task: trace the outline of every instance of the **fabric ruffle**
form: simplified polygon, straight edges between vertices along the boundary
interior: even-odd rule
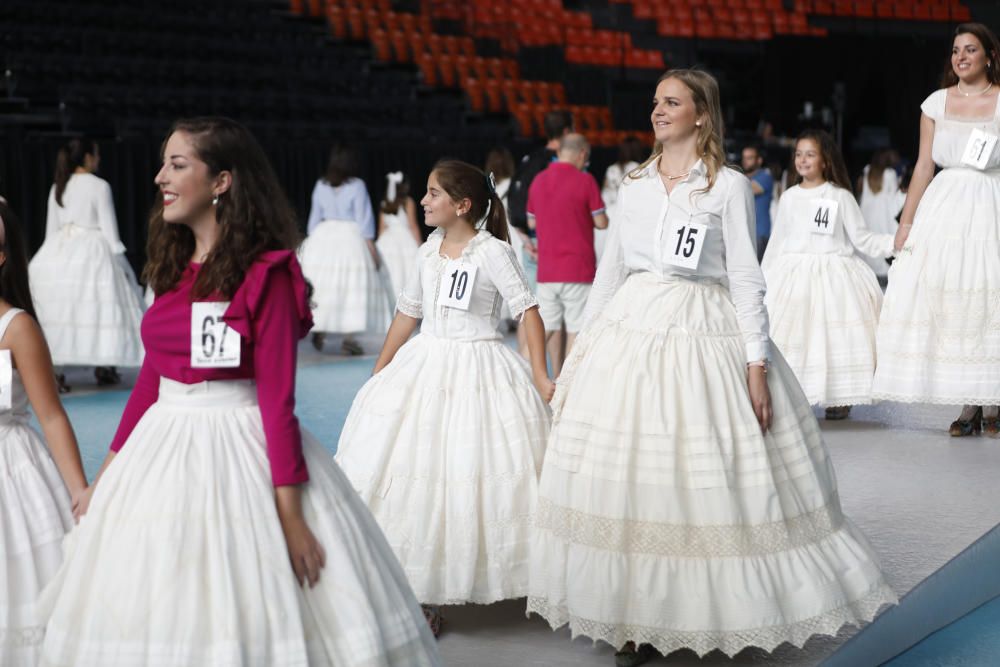
[[[295,296],[294,301],[298,315],[299,327],[299,338],[304,337],[314,325],[309,302],[309,288],[294,250],[277,250],[262,253],[247,272],[244,281],[233,297],[230,305],[223,317],[230,327],[249,340],[253,340],[253,328],[252,323],[260,306],[267,283],[272,274],[279,271],[287,273],[291,279]]]

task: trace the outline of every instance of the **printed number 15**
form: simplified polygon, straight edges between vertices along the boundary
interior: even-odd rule
[[[699,230],[682,226],[677,231],[678,240],[675,250],[675,256],[682,256],[686,258],[691,257],[694,251],[696,242],[696,237]],[[682,243],[684,247],[682,251]],[[685,236],[685,229],[687,233]]]

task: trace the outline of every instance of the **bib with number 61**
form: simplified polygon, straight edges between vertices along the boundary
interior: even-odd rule
[[[985,169],[996,145],[998,140],[998,136],[983,131],[978,128],[974,128],[971,133],[961,160],[963,164],[979,169]]]
[[[704,224],[681,218],[670,222],[664,245],[666,263],[691,270],[697,269],[707,234],[708,227]]]
[[[12,408],[13,370],[11,353],[10,349],[0,350],[0,409],[8,409]]]
[[[222,317],[231,302],[194,302],[192,306],[191,333],[191,368],[232,368],[239,367],[241,358],[241,336],[224,322]]]
[[[468,311],[471,304],[472,293],[478,269],[475,265],[465,263],[461,260],[449,260],[446,265],[440,283],[438,298],[438,304],[444,306],[461,310]]]
[[[812,232],[817,234],[826,235],[833,235],[836,227],[837,216],[839,204],[836,200],[823,198],[815,198],[810,200],[810,204],[809,209],[811,217]]]

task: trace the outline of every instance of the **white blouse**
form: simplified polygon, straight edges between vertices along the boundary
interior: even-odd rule
[[[510,244],[495,238],[488,231],[481,231],[469,241],[458,259],[477,268],[472,284],[468,311],[440,304],[439,299],[442,283],[452,280],[447,270],[452,259],[439,254],[444,232],[436,229],[418,251],[418,267],[398,298],[397,310],[405,315],[422,320],[421,332],[437,337],[455,340],[500,340],[501,304],[506,302],[513,318],[518,320],[527,309],[539,305],[529,287],[521,266]]]
[[[766,276],[771,271],[777,258],[784,254],[830,254],[848,257],[859,251],[871,257],[886,258],[893,254],[894,234],[871,232],[852,193],[829,182],[818,187],[806,189],[797,184],[785,192],[779,203],[778,214],[772,229],[772,235],[761,264]],[[821,200],[836,202],[836,216],[823,221],[822,211]],[[818,214],[821,222],[816,220]]]
[[[59,230],[68,225],[100,231],[110,246],[113,254],[123,254],[126,250],[120,239],[110,185],[104,180],[90,173],[72,174],[62,195],[62,207],[56,201],[54,184],[50,190],[48,201],[46,229],[46,240],[52,239]]]
[[[604,308],[631,273],[648,272],[664,279],[673,278],[719,283],[729,289],[746,346],[747,362],[768,358],[769,352],[768,318],[764,305],[765,283],[756,256],[754,202],[749,180],[736,170],[727,167],[719,170],[713,188],[704,194],[697,191],[707,186],[706,167],[700,159],[686,178],[675,185],[673,191],[668,194],[657,172],[659,163],[657,158],[639,173],[625,178],[618,193],[616,223],[611,225],[606,247],[598,268],[585,313],[585,321],[589,321]],[[688,269],[669,263],[677,241],[673,232],[675,225],[693,221],[707,227],[696,269]]]

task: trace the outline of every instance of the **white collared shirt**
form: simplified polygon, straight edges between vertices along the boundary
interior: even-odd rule
[[[721,168],[712,189],[705,193],[696,192],[707,185],[706,166],[699,159],[686,178],[675,185],[673,191],[668,194],[657,171],[659,163],[659,158],[633,177],[626,177],[618,193],[616,222],[611,227],[585,313],[585,322],[601,311],[632,272],[649,272],[662,278],[677,278],[719,283],[729,288],[745,343],[748,362],[767,358],[769,353],[769,324],[764,304],[765,284],[756,255],[754,200],[749,180],[733,168]],[[705,225],[707,230],[697,269],[686,269],[666,262],[675,239],[667,237],[670,224],[680,218]]]

